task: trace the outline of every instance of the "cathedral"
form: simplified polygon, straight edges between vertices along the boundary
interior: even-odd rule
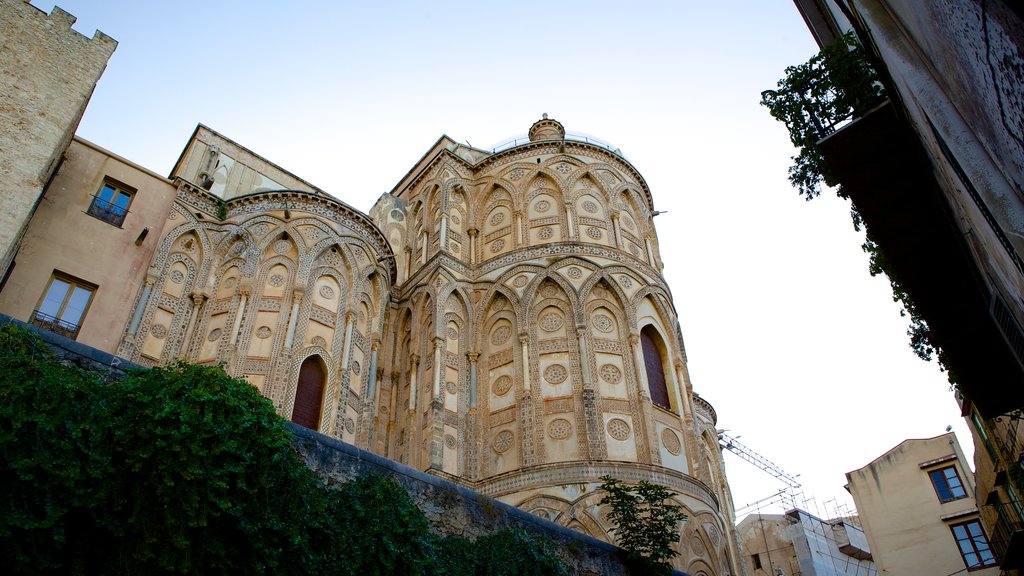
[[[9,207],[0,218],[0,313],[146,367],[182,360],[221,367],[262,391],[282,418],[464,486],[603,541],[613,541],[598,485],[605,474],[629,483],[648,481],[668,487],[686,513],[674,565],[694,576],[741,575],[731,500],[712,406],[693,391],[673,300],[663,277],[651,190],[620,150],[592,138],[573,135],[545,114],[524,136],[484,151],[442,136],[366,214],[206,126],[198,126],[167,177],[73,134],[116,42],[98,31],[91,40],[70,29],[76,19],[57,7],[48,15],[23,0],[0,0],[0,30],[20,39],[0,78],[0,94],[9,104],[0,127],[0,183]]]
[[[568,136],[560,122],[546,117],[531,125],[528,135],[487,152],[442,137],[366,215],[205,126],[198,126],[166,179],[76,136],[39,204],[0,296],[0,311],[148,367],[176,360],[219,365],[258,388],[286,419],[408,465],[440,475],[565,526],[611,541],[597,486],[606,473],[627,482],[650,481],[669,487],[688,515],[676,565],[692,574],[737,575],[733,509],[715,429],[715,409],[692,390],[672,296],[662,276],[651,190],[621,152],[593,139]]]

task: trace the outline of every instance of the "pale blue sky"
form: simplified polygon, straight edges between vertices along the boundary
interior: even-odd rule
[[[827,190],[817,201],[805,203],[785,180],[793,151],[783,127],[758,105],[760,91],[773,87],[786,66],[805,61],[817,50],[791,0],[613,2],[178,2],[73,0],[59,4],[79,19],[75,28],[90,37],[97,28],[120,41],[78,131],[81,136],[157,172],[167,174],[197,123],[204,123],[363,211],[394,184],[442,133],[482,148],[524,131],[545,112],[571,130],[592,134],[618,145],[647,180],[654,196],[662,254],[679,315],[695,389],[718,409],[720,427],[799,477],[819,504],[834,498],[847,502],[843,473],[864,465],[905,438],[936,436],[952,423],[970,455],[970,439],[942,373],[911,354],[902,319],[884,279],[869,277],[861,236],[852,230],[847,206]],[[737,507],[776,492],[780,483],[730,454],[726,460]],[[36,0],[33,4],[49,12],[54,2]]]

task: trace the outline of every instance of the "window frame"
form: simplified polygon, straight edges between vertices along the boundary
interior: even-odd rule
[[[92,195],[92,200],[85,213],[95,218],[120,228],[123,224],[137,193],[137,189],[109,177],[105,177],[96,193]],[[117,199],[123,195],[128,199],[123,208],[117,204]],[[102,197],[108,187],[112,190],[111,198],[107,200]]]
[[[46,329],[74,340],[78,337],[82,326],[97,292],[98,286],[54,269],[32,312],[29,323]],[[90,294],[75,324],[62,318],[74,293],[76,288],[85,290]],[[62,298],[55,315],[50,315],[41,311],[49,296],[55,280],[68,284],[68,289]]]
[[[928,477],[938,498],[941,503],[945,503],[950,502],[968,497],[967,491],[959,472],[958,468],[953,464],[933,469],[927,471]],[[962,494],[957,496],[949,482],[950,478],[944,472],[951,469],[959,486],[958,487]],[[939,478],[942,480],[943,488],[951,495],[948,497],[943,497],[940,487],[936,481],[936,473],[940,474]]]
[[[994,552],[981,524],[980,519],[976,518],[950,525],[951,533],[967,570],[972,571],[984,569],[1000,565],[999,561]],[[978,547],[979,539],[984,545],[989,557],[988,559],[982,559],[983,551]],[[977,565],[971,566],[966,555],[973,554],[978,560]],[[957,535],[957,528],[962,528],[966,534],[966,538],[962,539]],[[971,552],[964,552],[963,545],[970,543]],[[976,526],[978,534],[971,534],[970,525]]]

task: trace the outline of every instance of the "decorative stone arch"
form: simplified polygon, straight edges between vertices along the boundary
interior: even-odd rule
[[[636,326],[637,321],[636,310],[633,305],[633,301],[615,276],[620,275],[630,276],[632,282],[640,284],[646,281],[637,278],[634,271],[620,266],[605,267],[586,281],[580,291],[584,296],[584,301],[590,292],[599,281],[604,281],[610,291],[614,294],[626,317],[626,326],[631,327]]]
[[[485,315],[499,296],[508,301],[513,311],[519,309],[519,300],[516,293],[500,282],[495,282],[481,298],[473,313],[473,323],[482,329],[476,331],[476,336],[473,341],[473,345],[475,349],[480,350],[484,347],[482,340],[490,329],[484,330],[484,323],[487,319]],[[517,329],[515,316],[512,319],[514,329]]]
[[[570,502],[562,498],[543,494],[538,494],[525,499],[514,506],[531,513],[554,523],[565,526],[568,519],[571,518],[571,506]],[[538,510],[544,511],[544,514],[538,514]]]
[[[605,164],[591,164],[585,165],[585,169],[572,174],[566,181],[566,197],[575,202],[578,198],[575,192],[576,185],[581,180],[585,178],[594,183],[596,189],[600,194],[602,199],[605,201],[610,212],[613,208],[614,195],[609,190],[605,182],[596,175],[596,170],[601,169],[618,171]]]
[[[199,253],[199,258],[193,258],[196,265],[196,285],[201,285],[200,280],[205,279],[210,265],[211,256],[214,252],[214,248],[203,223],[194,220],[184,223],[165,234],[153,259],[153,265],[163,270],[163,264],[170,254],[175,243],[187,234],[191,233],[197,238]]]
[[[162,294],[167,283],[171,281],[169,271],[174,264],[180,262],[186,267],[186,274],[181,292],[174,307],[172,324],[166,327],[166,336],[158,361],[163,362],[174,356],[175,349],[181,345],[181,340],[184,336],[184,328],[187,324],[191,310],[190,301],[190,296],[199,284],[199,279],[197,271],[199,267],[193,258],[184,252],[172,252],[164,259],[160,268],[160,276],[153,290],[155,294]],[[142,342],[151,331],[153,317],[162,298],[156,297],[149,299],[145,309],[142,322],[137,334],[137,341]],[[181,239],[187,232],[174,240]]]
[[[662,298],[668,299],[667,295],[662,287],[654,285],[647,285],[636,292],[630,301],[630,307],[635,311],[644,299],[647,297],[657,312],[662,325],[663,332],[667,332],[672,336],[671,344],[674,349],[681,351],[683,350],[683,344],[676,329],[672,329],[679,324],[675,310],[666,307]],[[666,334],[663,333],[661,337],[666,338]]]
[[[538,292],[546,280],[553,281],[566,296],[569,302],[574,319],[578,317],[577,311],[581,310],[578,295],[574,287],[559,274],[555,271],[565,266],[565,260],[561,260],[546,269],[535,278],[526,288],[520,301],[520,305],[516,307],[522,326],[528,326],[530,321],[529,312],[532,308],[532,304],[537,298]]]

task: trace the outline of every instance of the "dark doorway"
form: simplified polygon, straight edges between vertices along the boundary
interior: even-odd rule
[[[661,353],[662,343],[660,336],[652,326],[648,325],[641,330],[641,341],[651,399],[654,404],[666,409],[671,410],[664,371],[664,365]]]
[[[325,379],[325,371],[323,365],[318,356],[313,355],[304,360],[300,368],[295,401],[291,421],[299,425],[314,430],[319,430]]]

